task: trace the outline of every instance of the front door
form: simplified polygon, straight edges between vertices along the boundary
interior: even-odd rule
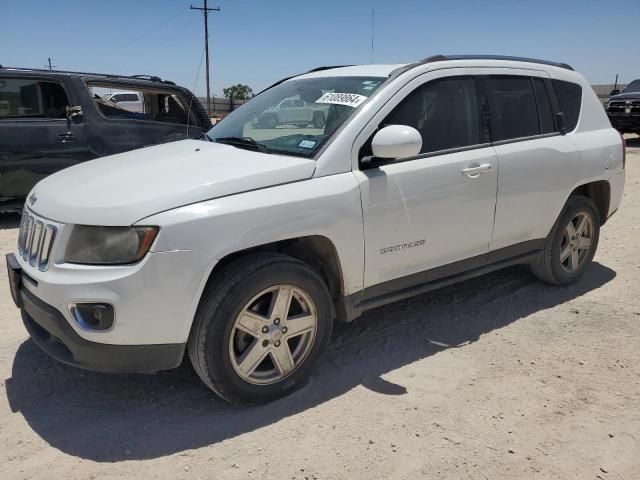
[[[429,275],[422,272],[438,267],[450,266],[452,270],[442,276],[485,264],[493,226],[498,173],[494,148],[489,144],[480,120],[475,81],[472,76],[447,77],[442,74],[426,74],[413,81],[396,95],[404,99],[380,122],[379,127],[394,124],[408,125],[417,129],[424,140],[420,155],[411,159],[400,159],[382,166],[357,172],[361,184],[365,237],[365,296],[382,295],[430,280]]]
[[[80,115],[67,121],[66,107],[73,104],[64,86],[56,80],[36,77],[2,77],[0,81],[0,102],[3,107],[0,111],[0,205],[9,203],[16,199],[24,198],[38,181],[54,172],[94,157],[89,153],[84,118]]]

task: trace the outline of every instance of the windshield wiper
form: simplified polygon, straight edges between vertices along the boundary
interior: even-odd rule
[[[264,145],[255,141],[255,140],[249,137],[220,137],[215,139],[214,138],[214,142],[226,144],[240,148],[250,149],[264,153],[269,153],[270,149]]]

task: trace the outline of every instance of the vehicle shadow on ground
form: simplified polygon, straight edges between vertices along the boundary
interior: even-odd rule
[[[582,282],[569,287],[551,287],[535,280],[525,268],[515,267],[393,304],[368,313],[354,323],[336,325],[331,346],[320,362],[308,385],[288,397],[262,407],[244,408],[231,406],[219,400],[203,386],[186,362],[178,369],[153,376],[135,375],[109,375],[87,372],[60,364],[43,353],[29,339],[19,346],[12,368],[12,377],[5,381],[7,395],[12,412],[21,414],[35,432],[52,446],[68,454],[101,462],[154,458],[209,445],[264,427],[329,401],[360,385],[382,395],[402,395],[413,388],[413,384],[397,385],[380,378],[384,374],[449,348],[462,348],[487,333],[506,326],[533,313],[542,311],[599,288],[615,277],[615,271],[595,262]],[[422,379],[415,377],[412,382],[419,383]]]
[[[640,136],[632,138],[627,138],[625,139],[625,143],[627,148],[640,148]]]
[[[0,230],[10,229],[14,229],[19,227],[21,218],[19,214],[15,213],[0,213]]]

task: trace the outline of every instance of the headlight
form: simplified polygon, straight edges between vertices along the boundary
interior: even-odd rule
[[[73,229],[68,242],[65,254],[65,261],[70,263],[111,265],[133,263],[138,261],[144,257],[150,248],[158,232],[158,227],[108,227],[75,225]]]

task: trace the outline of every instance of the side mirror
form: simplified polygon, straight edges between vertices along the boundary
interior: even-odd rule
[[[378,159],[393,160],[399,158],[411,157],[419,154],[422,147],[422,138],[419,132],[415,128],[404,125],[389,125],[378,131],[373,137],[371,146],[373,157],[369,159],[369,162],[374,159]],[[362,159],[364,163],[368,163],[366,159]]]
[[[620,90],[618,89],[614,89],[610,92],[610,96],[614,96],[619,94],[620,92]]]

